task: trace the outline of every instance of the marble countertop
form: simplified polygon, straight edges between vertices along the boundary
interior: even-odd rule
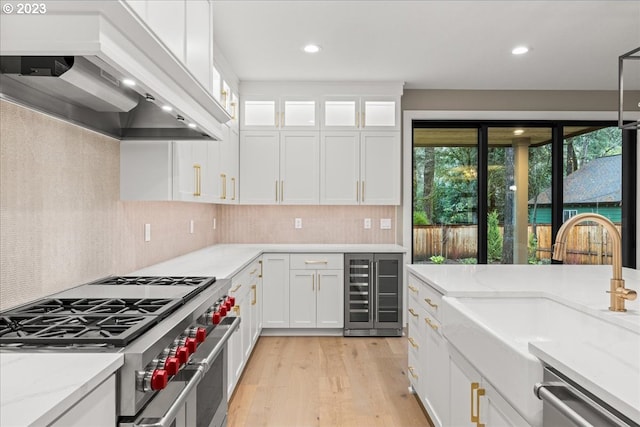
[[[409,265],[408,270],[447,296],[456,298],[467,297],[539,297],[548,298],[601,319],[612,325],[626,329],[630,339],[614,345],[601,337],[597,330],[576,330],[565,340],[555,340],[544,342],[530,342],[528,346],[529,352],[548,365],[554,367],[581,386],[590,391],[628,416],[640,424],[640,309],[640,300],[626,302],[627,313],[617,313],[609,311],[609,281],[612,275],[611,266],[561,265],[536,266],[531,265]],[[623,275],[627,287],[640,292],[640,271],[624,268]],[[443,323],[446,337],[446,317]]]
[[[0,357],[0,425],[4,427],[48,425],[68,410],[92,390],[120,368],[124,362],[124,355],[116,353],[82,353],[82,363],[78,363],[80,356],[76,353],[25,353],[1,352]]]
[[[231,278],[257,257],[264,253],[362,253],[366,252],[389,253],[403,253],[407,251],[403,246],[388,244],[225,244],[212,246],[199,250],[129,273],[129,275],[175,275],[214,276],[218,278]]]

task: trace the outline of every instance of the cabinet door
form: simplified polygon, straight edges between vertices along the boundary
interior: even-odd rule
[[[289,254],[265,254],[263,257],[263,268],[262,311],[263,328],[289,328]]]
[[[319,132],[308,132],[282,131],[280,135],[280,202],[284,204],[318,204],[319,200]]]
[[[242,202],[246,204],[275,204],[279,199],[280,190],[279,179],[279,133],[275,131],[247,131],[241,136],[240,147],[240,155],[242,162],[240,173],[240,180],[242,184],[241,193]]]
[[[227,350],[227,399],[229,400],[232,396],[233,390],[234,390],[239,377],[237,372],[241,372],[241,368],[243,360],[242,345],[242,337],[241,328],[237,328],[229,339],[226,346]]]
[[[260,281],[256,280],[255,282],[251,284],[250,302],[251,316],[251,345],[253,346],[259,337],[261,330],[261,309],[260,311],[261,303],[261,290]]]
[[[359,167],[359,149],[360,133],[356,131],[346,132],[325,132],[321,134],[320,193],[320,203],[332,205],[358,204],[360,192]]]
[[[120,200],[173,200],[173,143],[169,141],[132,141],[122,140],[120,144]]]
[[[399,132],[362,132],[360,159],[360,176],[362,188],[360,203],[371,205],[400,205],[400,169],[401,155],[400,136]]]
[[[290,289],[289,293],[290,297],[290,327],[305,328],[309,328],[316,327],[316,289],[318,285],[315,271],[311,270],[291,270],[290,275]]]
[[[211,93],[212,87],[211,68],[212,70],[212,47],[213,35],[211,31],[212,27],[212,18],[209,1],[207,0],[190,0],[186,2],[186,32],[185,55],[185,64],[193,76],[203,85],[207,92]]]
[[[322,105],[322,128],[326,130],[354,130],[360,127],[360,122],[359,99],[356,97],[330,97],[323,99]]]
[[[423,335],[424,343],[422,347],[424,350],[421,354],[421,364],[424,381],[422,384],[421,397],[436,427],[443,427],[448,425],[449,402],[447,398],[449,387],[449,355],[445,339],[440,335],[441,331],[440,325],[437,320],[428,315],[423,309],[420,309],[421,317],[421,324]]]
[[[147,7],[147,23],[154,33],[162,42],[181,62],[185,63],[185,0],[164,0],[159,2],[154,2]]]
[[[252,292],[250,292],[250,287],[248,283],[243,283],[243,287],[247,289],[241,293],[241,297],[239,301],[236,301],[236,306],[238,306],[237,313],[242,319],[240,326],[241,331],[242,351],[242,365],[238,373],[238,379],[244,368],[244,366],[250,355],[252,347],[252,338],[251,333],[252,317],[251,302]]]
[[[220,183],[221,163],[221,159],[220,155],[221,149],[221,145],[226,141],[207,141],[207,166],[202,175],[202,188],[203,198],[213,203],[219,203],[222,190]]]
[[[361,127],[366,130],[400,130],[400,116],[399,99],[394,97],[362,97],[360,106],[362,114]]]
[[[239,137],[238,133],[231,129],[226,125],[223,125],[223,134],[226,138],[220,144],[220,172],[218,176],[221,190],[219,201],[228,204],[238,204],[239,196]]]
[[[450,355],[449,362],[449,382],[450,386],[449,395],[449,425],[462,427],[466,426],[473,427],[477,427],[475,419],[472,423],[472,418],[478,415],[477,403],[479,398],[477,389],[471,388],[475,385],[479,385],[481,381],[480,375],[465,361],[461,357],[457,359],[454,355]]]
[[[248,96],[244,96],[241,105],[241,110],[240,114],[241,120],[241,129],[254,130],[274,130],[278,128],[280,124],[281,118],[278,108],[279,107],[277,99],[274,97]]]
[[[206,163],[207,157],[207,142],[203,141],[176,141],[174,144],[174,159],[173,186],[174,190],[173,199],[183,201],[202,201],[202,181],[203,173],[207,167]]]
[[[281,120],[279,124],[281,129],[317,130],[319,128],[318,123],[318,114],[317,101],[309,98],[293,97],[283,97],[280,101]]]
[[[316,326],[320,328],[342,328],[344,324],[343,320],[344,318],[344,274],[343,270],[317,270],[316,297]]]

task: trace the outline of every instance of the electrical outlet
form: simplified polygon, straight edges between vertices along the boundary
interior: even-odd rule
[[[297,229],[301,229],[302,227],[302,219],[300,218],[295,218],[294,225],[295,228]]]
[[[371,218],[365,218],[364,221],[364,229],[371,229],[372,225],[372,223]]]
[[[151,239],[151,225],[149,224],[144,224],[144,240],[145,242],[149,242]]]
[[[189,232],[190,234],[194,234],[194,220],[190,220],[189,228]]]
[[[384,219],[380,219],[380,229],[391,229],[391,219],[387,218],[382,218]]]

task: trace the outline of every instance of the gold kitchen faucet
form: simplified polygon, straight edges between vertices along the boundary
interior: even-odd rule
[[[619,312],[625,312],[625,300],[632,301],[636,299],[637,295],[636,291],[625,288],[625,283],[622,277],[622,262],[621,235],[613,223],[608,219],[600,214],[590,213],[583,213],[572,217],[562,224],[557,234],[552,257],[555,260],[562,261],[566,253],[566,243],[568,231],[577,224],[584,221],[591,221],[602,225],[607,231],[611,238],[613,249],[612,258],[613,276],[610,282],[610,290],[606,292],[610,294],[610,305],[609,310]]]

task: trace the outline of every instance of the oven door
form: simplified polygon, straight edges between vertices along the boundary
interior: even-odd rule
[[[227,377],[227,356],[226,343],[240,323],[240,317],[227,317],[218,325],[198,348],[197,352],[193,355],[188,365],[172,378],[165,389],[157,393],[145,408],[134,419],[120,419],[119,427],[226,427],[227,403],[226,387]]]

